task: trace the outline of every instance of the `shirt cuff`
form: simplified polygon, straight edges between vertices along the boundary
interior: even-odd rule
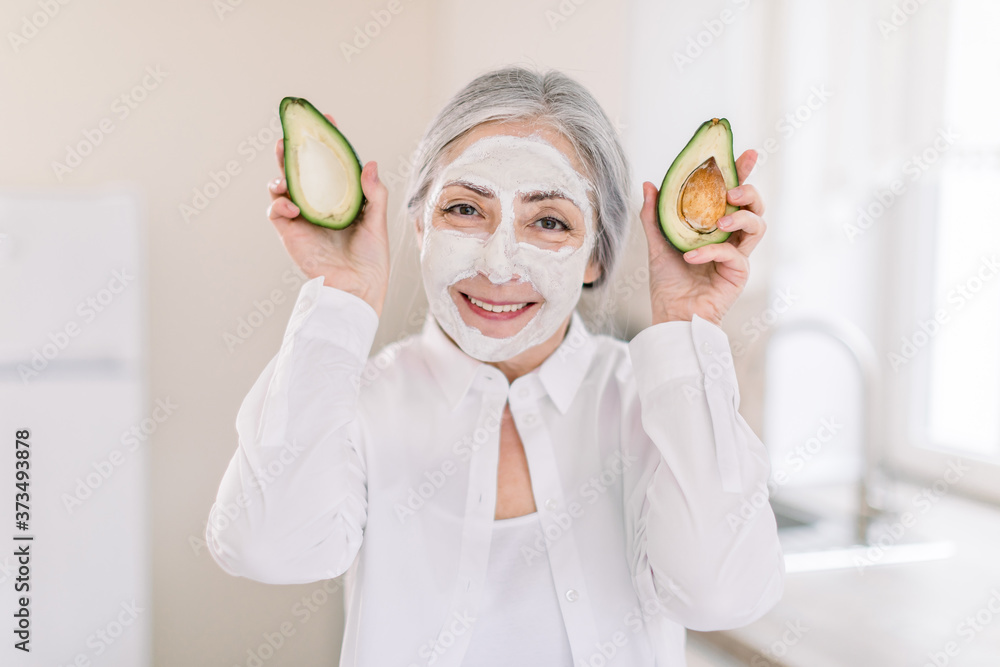
[[[323,339],[335,343],[359,359],[366,360],[373,344],[379,322],[378,315],[372,306],[358,296],[337,288],[324,285],[322,276],[317,276],[302,285],[285,333],[285,339],[296,336],[313,339]]]
[[[628,344],[638,391],[645,395],[660,385],[678,378],[705,375],[713,380],[722,381],[734,387],[737,383],[728,337],[720,327],[694,314],[692,321],[665,322],[652,325],[639,332]]]

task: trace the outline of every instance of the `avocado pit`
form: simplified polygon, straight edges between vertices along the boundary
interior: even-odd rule
[[[716,222],[725,214],[727,189],[724,176],[713,156],[708,158],[689,174],[682,186],[678,202],[678,216],[692,230],[699,234],[713,233],[717,228]]]

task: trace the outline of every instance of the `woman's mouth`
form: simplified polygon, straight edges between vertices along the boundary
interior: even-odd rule
[[[519,317],[528,312],[533,312],[538,303],[532,301],[516,303],[498,304],[482,300],[460,292],[463,299],[473,313],[486,319],[495,320],[510,320]]]

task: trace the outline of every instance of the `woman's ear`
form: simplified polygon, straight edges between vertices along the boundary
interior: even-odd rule
[[[414,216],[413,221],[418,248],[418,251],[422,252],[423,230],[421,220],[419,216]]]
[[[595,259],[589,263],[584,275],[584,287],[592,287],[594,282],[602,275],[602,269],[598,261]]]

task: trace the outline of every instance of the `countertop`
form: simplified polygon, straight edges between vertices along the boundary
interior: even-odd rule
[[[893,498],[896,511],[881,523],[882,544],[954,541],[954,554],[946,559],[888,565],[877,547],[860,553],[861,559],[846,569],[787,574],[785,595],[773,610],[755,623],[735,630],[708,633],[688,632],[693,641],[711,643],[751,666],[814,667],[1000,667],[1000,508],[944,493],[925,493],[923,487],[900,484]],[[850,506],[851,489],[814,489],[794,491],[794,505],[821,512],[835,506],[839,512]],[[912,513],[904,527],[902,520],[904,511]]]

